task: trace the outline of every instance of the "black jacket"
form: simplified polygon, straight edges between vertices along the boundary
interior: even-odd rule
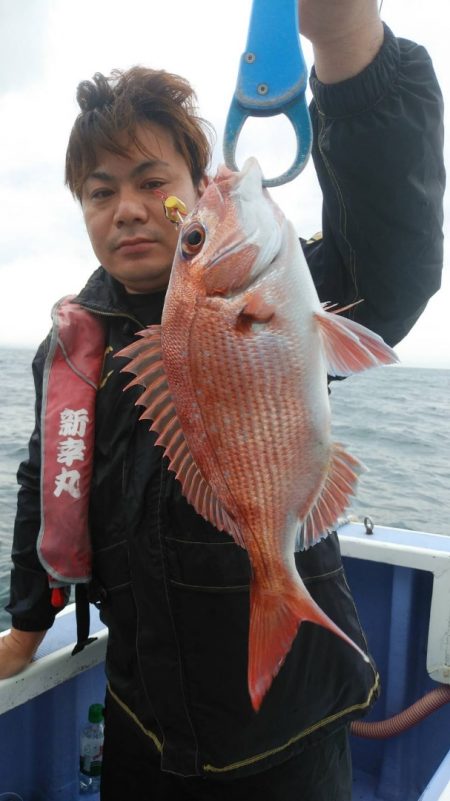
[[[95,462],[91,499],[91,531],[94,554],[93,590],[109,632],[106,669],[112,693],[161,753],[162,768],[185,775],[199,774],[230,778],[261,769],[287,758],[310,740],[366,711],[377,695],[377,672],[344,643],[318,626],[304,623],[258,714],[251,709],[246,682],[249,566],[247,553],[197,515],[185,501],[174,478],[134,404],[140,390],[121,392],[130,375],[120,374],[114,353],[128,343],[142,326],[159,321],[164,294],[141,298],[128,296],[100,267],[76,300],[104,318],[107,347],[101,385],[97,396]],[[442,199],[444,184],[442,153],[442,101],[430,61],[422,47],[397,39],[386,29],[385,43],[374,62],[358,77],[333,86],[323,86],[312,74],[314,144],[313,157],[324,195],[323,237],[302,244],[321,299],[346,304],[363,297],[352,315],[395,345],[409,330],[439,285],[442,262]],[[46,577],[36,557],[35,542],[39,527],[40,397],[46,342],[34,359],[37,399],[37,425],[30,442],[30,458],[19,467],[20,490],[14,542],[10,605],[13,626],[23,630],[42,630],[53,622]],[[297,558],[298,569],[313,596],[328,615],[362,647],[366,647],[342,567],[335,534]]]

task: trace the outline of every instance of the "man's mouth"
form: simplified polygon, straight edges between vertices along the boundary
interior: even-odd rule
[[[123,254],[128,253],[138,253],[143,252],[150,248],[156,244],[156,240],[154,240],[142,237],[137,237],[135,238],[127,238],[120,241],[114,248]]]

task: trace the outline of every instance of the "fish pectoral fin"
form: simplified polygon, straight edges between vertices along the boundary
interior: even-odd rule
[[[173,401],[163,364],[161,346],[161,326],[151,326],[138,334],[142,338],[118,352],[117,356],[132,359],[120,372],[133,372],[136,376],[124,389],[139,385],[145,387],[135,404],[145,407],[139,419],[152,421],[150,429],[158,434],[155,444],[162,446],[169,461],[169,468],[181,483],[183,495],[199,514],[218,529],[230,533],[241,547],[245,547],[242,535],[234,519],[217,497],[197,466],[186,441]]]
[[[276,310],[274,306],[267,303],[262,294],[258,292],[253,292],[237,316],[236,326],[238,330],[245,331],[249,330],[253,324],[264,324],[269,322],[273,317]]]
[[[364,465],[357,459],[349,454],[340,443],[333,443],[327,472],[320,492],[314,504],[303,519],[303,524],[297,536],[295,551],[301,551],[310,547],[323,538],[326,533],[327,529],[335,525],[338,518],[349,505],[350,498],[354,493],[359,474],[365,469]],[[303,518],[303,513],[299,511],[299,520]]]
[[[299,628],[303,621],[315,623],[329,630],[355,649],[365,661],[369,661],[367,654],[323,612],[304,586],[287,578],[281,595],[260,586],[256,575],[251,586],[250,603],[249,652],[248,667],[248,687],[253,708],[258,711],[264,697],[283,664]]]
[[[385,343],[381,337],[353,320],[339,316],[338,311],[325,310],[314,313],[314,317],[319,326],[324,351],[327,363],[328,374],[332,376],[347,376],[364,370],[371,367],[396,363],[399,361],[394,351]]]

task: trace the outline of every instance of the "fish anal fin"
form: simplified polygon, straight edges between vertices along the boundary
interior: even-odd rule
[[[239,545],[245,547],[242,535],[233,518],[217,497],[197,466],[184,436],[164,370],[161,349],[161,326],[151,326],[139,333],[141,338],[116,354],[119,357],[125,357],[132,360],[120,371],[134,373],[136,377],[126,386],[125,390],[140,384],[144,389],[135,404],[145,406],[139,419],[152,421],[150,429],[158,435],[156,444],[162,446],[169,461],[169,469],[174,472],[181,485],[183,494],[196,511],[218,529],[228,531]]]
[[[367,656],[358,645],[333,622],[320,608],[312,598],[304,586],[288,579],[284,584],[285,590],[282,594],[261,587],[255,575],[251,590],[248,671],[248,685],[251,702],[255,712],[259,710],[264,697],[283,664],[299,628],[303,621],[308,621],[320,625],[335,634],[360,653],[365,662],[369,661]]]
[[[354,495],[359,474],[365,470],[364,464],[347,452],[340,443],[332,443],[330,458],[327,473],[320,492],[314,504],[303,519],[303,524],[296,541],[295,550],[303,550],[312,546],[325,536],[328,528],[333,526],[349,505],[351,496]],[[303,514],[300,509],[298,518],[302,520]]]
[[[329,375],[336,376],[346,376],[360,372],[371,367],[398,363],[398,358],[393,350],[385,343],[381,337],[353,320],[339,316],[338,311],[323,311],[313,313],[319,327]]]

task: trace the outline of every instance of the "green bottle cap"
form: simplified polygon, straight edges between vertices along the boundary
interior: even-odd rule
[[[104,717],[103,714],[103,704],[92,704],[89,708],[88,719],[90,723],[98,723],[102,722]]]

